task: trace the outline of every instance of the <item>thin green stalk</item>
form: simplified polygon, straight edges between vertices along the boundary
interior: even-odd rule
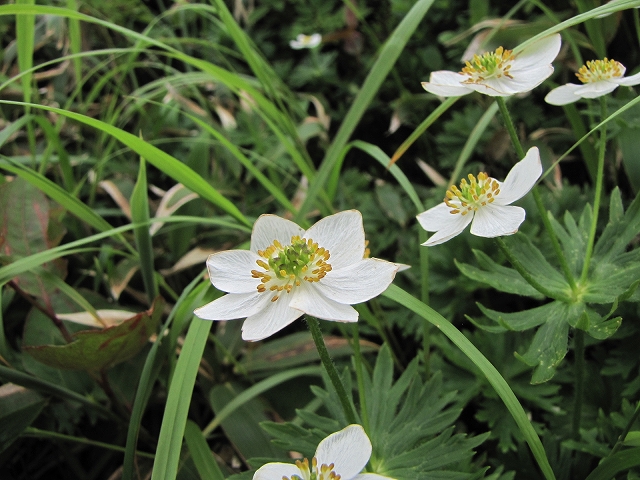
[[[99,447],[119,452],[124,452],[126,448],[119,446],[97,441],[91,440],[85,438],[72,436],[50,431],[43,430],[32,427],[27,427],[22,435],[25,436],[41,438],[49,438],[72,442]],[[154,459],[155,455],[151,453],[136,451],[137,456]]]
[[[613,456],[620,448],[623,444],[626,437],[633,425],[640,415],[640,400],[637,405],[634,413],[621,434],[618,438],[613,448],[606,458]]]
[[[604,172],[604,161],[606,142],[606,125],[602,125],[601,130],[596,177],[595,195],[593,209],[593,213],[585,257],[580,279],[580,283],[584,283],[587,277],[594,246],[598,217],[602,193]],[[606,103],[605,96],[600,97],[601,117],[604,121],[607,115]]]
[[[429,265],[428,248],[420,246],[420,252],[419,250],[420,260],[421,288],[421,301],[425,304],[429,305]],[[431,337],[431,324],[425,320],[423,322],[423,339],[422,344],[424,359],[424,369],[426,377],[430,378],[430,359]],[[427,232],[421,228],[419,234],[420,243],[426,242],[427,238]]]
[[[548,289],[536,280],[524,267],[518,259],[513,254],[502,237],[497,237],[494,239],[501,250],[515,269],[531,286],[544,295],[550,298],[566,302],[569,302],[570,299],[560,295]]]
[[[585,350],[584,345],[584,331],[576,328],[574,337],[574,352],[575,362],[574,366],[575,376],[574,406],[573,410],[572,427],[572,436],[574,440],[578,440],[580,436],[580,428],[582,413],[582,406],[584,395],[584,373],[585,365],[584,354]]]
[[[565,278],[574,292],[577,288],[575,280],[560,246],[559,242],[548,217],[548,215],[537,187],[532,188],[533,196],[544,226],[552,243],[553,248],[559,262]],[[495,97],[498,104],[507,129],[519,159],[524,158],[525,153],[517,134],[516,130],[503,97]]]
[[[359,341],[359,327],[357,322],[352,325],[353,335],[353,343],[355,363],[358,391],[360,406],[360,414],[365,432],[369,435],[369,420],[365,393],[364,378],[362,372],[362,359]]]
[[[331,359],[323,339],[318,319],[314,317],[307,315],[307,323],[320,357],[322,363],[334,387],[342,405],[347,421],[351,424],[358,423],[345,388],[340,378],[336,368]]]

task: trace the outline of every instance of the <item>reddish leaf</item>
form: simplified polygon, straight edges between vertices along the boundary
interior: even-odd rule
[[[140,313],[118,325],[100,330],[84,330],[73,334],[74,342],[64,345],[24,346],[23,350],[40,362],[55,368],[94,371],[98,371],[109,368],[116,364],[132,358],[146,345],[151,335],[156,333],[163,310],[164,300],[158,297],[149,311]]]

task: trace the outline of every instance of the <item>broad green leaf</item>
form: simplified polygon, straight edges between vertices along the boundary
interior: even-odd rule
[[[18,437],[37,417],[46,403],[45,399],[37,392],[11,383],[6,383],[0,387],[0,452],[4,451],[9,445],[15,441]]]
[[[564,308],[561,302],[556,301],[528,310],[511,313],[502,313],[485,307],[477,303],[483,314],[495,322],[502,326],[505,330],[522,331],[541,325],[550,318],[559,316],[563,314]]]
[[[59,221],[57,221],[55,212],[50,208],[48,200],[41,192],[29,183],[20,178],[0,185],[0,215],[3,220],[0,226],[0,262],[7,263],[40,252],[47,250],[58,245],[64,234],[64,229]],[[55,289],[55,285],[47,281],[47,277],[30,272],[24,272],[13,279],[24,292],[44,300],[46,306],[50,303],[50,295]],[[66,277],[66,260],[56,259],[41,266],[44,270],[62,278]]]
[[[281,452],[273,446],[265,432],[260,428],[259,423],[269,419],[265,413],[265,406],[258,399],[253,398],[236,409],[221,422],[221,427],[228,439],[245,459],[253,457],[263,457],[284,458],[283,452]],[[217,414],[242,393],[242,389],[237,385],[226,384],[214,386],[211,391],[209,397],[213,410]]]
[[[615,477],[619,473],[634,467],[640,466],[640,447],[636,447],[617,452],[611,456],[604,459],[589,475],[585,480],[610,480]]]
[[[84,330],[73,335],[74,341],[66,345],[24,346],[23,350],[40,362],[57,368],[78,370],[97,371],[107,369],[136,355],[148,342],[150,336],[156,332],[165,302],[158,297],[149,311],[138,314],[132,318],[123,322],[119,325],[99,330]]]

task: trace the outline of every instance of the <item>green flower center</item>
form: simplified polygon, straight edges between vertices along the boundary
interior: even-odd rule
[[[468,175],[469,183],[466,179],[462,179],[459,188],[454,185],[449,188],[444,199],[444,203],[451,208],[450,214],[458,214],[465,215],[472,211],[476,211],[481,207],[493,202],[500,192],[500,188],[498,181],[488,176],[485,172],[480,172],[477,178],[471,174]]]
[[[312,458],[312,464],[310,469],[309,461],[305,458],[303,461],[297,460],[296,465],[300,471],[301,475],[293,475],[290,477],[283,476],[281,480],[340,480],[341,476],[335,473],[334,469],[335,465],[332,463],[328,465],[324,464],[318,468],[316,457]]]
[[[311,239],[304,239],[299,236],[293,236],[290,245],[283,246],[278,240],[274,240],[270,246],[257,252],[261,259],[255,261],[262,270],[251,270],[252,278],[261,278],[261,282],[256,289],[261,293],[269,291],[274,293],[271,301],[277,301],[280,296],[281,292],[291,293],[295,286],[300,286],[303,280],[311,283],[320,281],[332,268],[328,261],[330,257],[329,251],[321,247]]]
[[[587,63],[581,67],[576,75],[580,81],[586,84],[618,77],[622,77],[624,68],[620,62],[604,58],[604,60],[587,61]]]
[[[460,73],[469,77],[464,83],[479,83],[490,78],[499,78],[503,77],[513,78],[509,72],[514,56],[511,50],[506,50],[501,46],[494,52],[487,52],[481,55],[475,55],[471,61],[467,61],[465,66]]]

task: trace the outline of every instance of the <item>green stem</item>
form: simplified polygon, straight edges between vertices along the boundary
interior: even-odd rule
[[[119,452],[124,452],[125,448],[120,446],[73,436],[62,434],[55,432],[43,430],[31,427],[27,427],[21,435],[25,436],[41,438],[49,438],[95,446]],[[155,455],[151,453],[136,451],[136,455],[147,458],[154,459]]]
[[[535,185],[532,190],[533,196],[541,218],[552,243],[553,248],[562,269],[565,278],[574,292],[577,288],[575,280],[560,246],[559,242],[552,227],[545,207],[538,189]],[[506,127],[519,159],[524,158],[525,153],[517,134],[516,130],[503,97],[495,97],[497,102]]]
[[[314,317],[307,315],[307,323],[315,344],[322,363],[339,398],[341,403],[347,420],[350,424],[354,424],[358,423],[350,401],[344,386],[341,380],[334,364],[330,357],[323,338],[318,320]]]
[[[367,434],[370,434],[369,425],[369,421],[366,400],[364,380],[362,369],[362,360],[359,339],[359,328],[357,323],[352,324],[353,334],[353,343],[355,363],[360,407],[360,412],[364,429]]]
[[[575,382],[574,403],[572,425],[572,436],[574,440],[578,440],[580,435],[580,428],[582,412],[582,406],[584,394],[584,369],[585,365],[584,356],[584,331],[576,328],[574,336],[575,376]]]
[[[618,438],[615,445],[611,451],[607,456],[608,458],[612,456],[619,450],[623,443],[627,435],[631,429],[633,425],[640,415],[640,402],[637,403],[636,409],[630,420],[621,434]]]
[[[429,305],[429,265],[428,248],[424,247],[419,247],[421,282],[421,301],[425,304]],[[425,320],[423,322],[423,341],[422,343],[424,359],[424,367],[426,378],[430,378],[430,359],[431,337],[431,324]],[[420,228],[419,238],[421,244],[427,241],[427,232]]]
[[[535,289],[544,295],[549,298],[566,302],[569,302],[570,299],[560,295],[546,288],[533,277],[524,267],[517,257],[515,257],[502,237],[496,237],[495,240],[501,250],[518,273]]]
[[[601,127],[600,143],[599,146],[596,179],[595,194],[592,219],[583,267],[580,279],[580,283],[584,283],[587,277],[594,246],[598,217],[602,193],[604,172],[604,161],[606,142],[606,124]],[[606,103],[605,96],[600,97],[601,117],[604,121],[607,115]]]

